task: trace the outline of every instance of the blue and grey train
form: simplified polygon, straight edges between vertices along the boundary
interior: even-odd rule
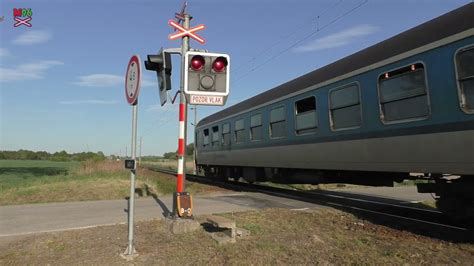
[[[297,78],[202,119],[196,127],[196,164],[199,170],[209,176],[224,178],[243,178],[248,181],[270,181],[280,183],[347,183],[384,186],[389,186],[406,179],[429,179],[418,187],[419,192],[437,193],[438,207],[444,211],[454,213],[459,207],[474,214],[474,2],[455,10],[326,66]]]

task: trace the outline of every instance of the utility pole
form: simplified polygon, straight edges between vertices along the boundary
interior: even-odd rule
[[[127,151],[128,146],[125,146],[125,156],[123,157],[128,158],[128,149]]]
[[[140,136],[140,142],[139,157],[139,164],[141,164],[142,149],[142,136]]]

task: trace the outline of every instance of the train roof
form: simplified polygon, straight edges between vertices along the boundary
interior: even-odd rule
[[[311,86],[354,71],[397,55],[417,48],[450,36],[474,28],[474,3],[470,3],[461,7],[390,38],[351,55],[299,77],[255,96],[200,120],[197,126],[211,123],[231,115],[245,111],[262,104],[302,90]]]

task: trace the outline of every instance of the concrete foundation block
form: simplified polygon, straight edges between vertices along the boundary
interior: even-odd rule
[[[235,243],[236,241],[236,239],[231,237],[226,233],[222,232],[216,232],[210,234],[213,239],[219,244]]]
[[[242,228],[236,228],[236,237],[240,238],[244,238],[250,236],[250,231]]]
[[[206,222],[210,224],[215,228],[216,232],[211,232],[211,237],[215,240],[220,244],[231,243],[235,243],[236,241],[236,225],[235,221],[219,216],[215,216],[211,215],[206,217]]]
[[[199,229],[200,229],[200,223],[197,221],[193,219],[184,219],[178,218],[172,219],[174,218],[170,219],[169,218],[168,224],[170,232],[174,234],[180,234],[193,232]]]

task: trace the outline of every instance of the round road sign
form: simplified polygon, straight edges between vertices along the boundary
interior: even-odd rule
[[[139,92],[140,88],[140,80],[141,76],[140,65],[140,59],[138,55],[133,55],[130,60],[128,64],[125,80],[125,93],[127,101],[130,105],[135,105],[137,102]]]

